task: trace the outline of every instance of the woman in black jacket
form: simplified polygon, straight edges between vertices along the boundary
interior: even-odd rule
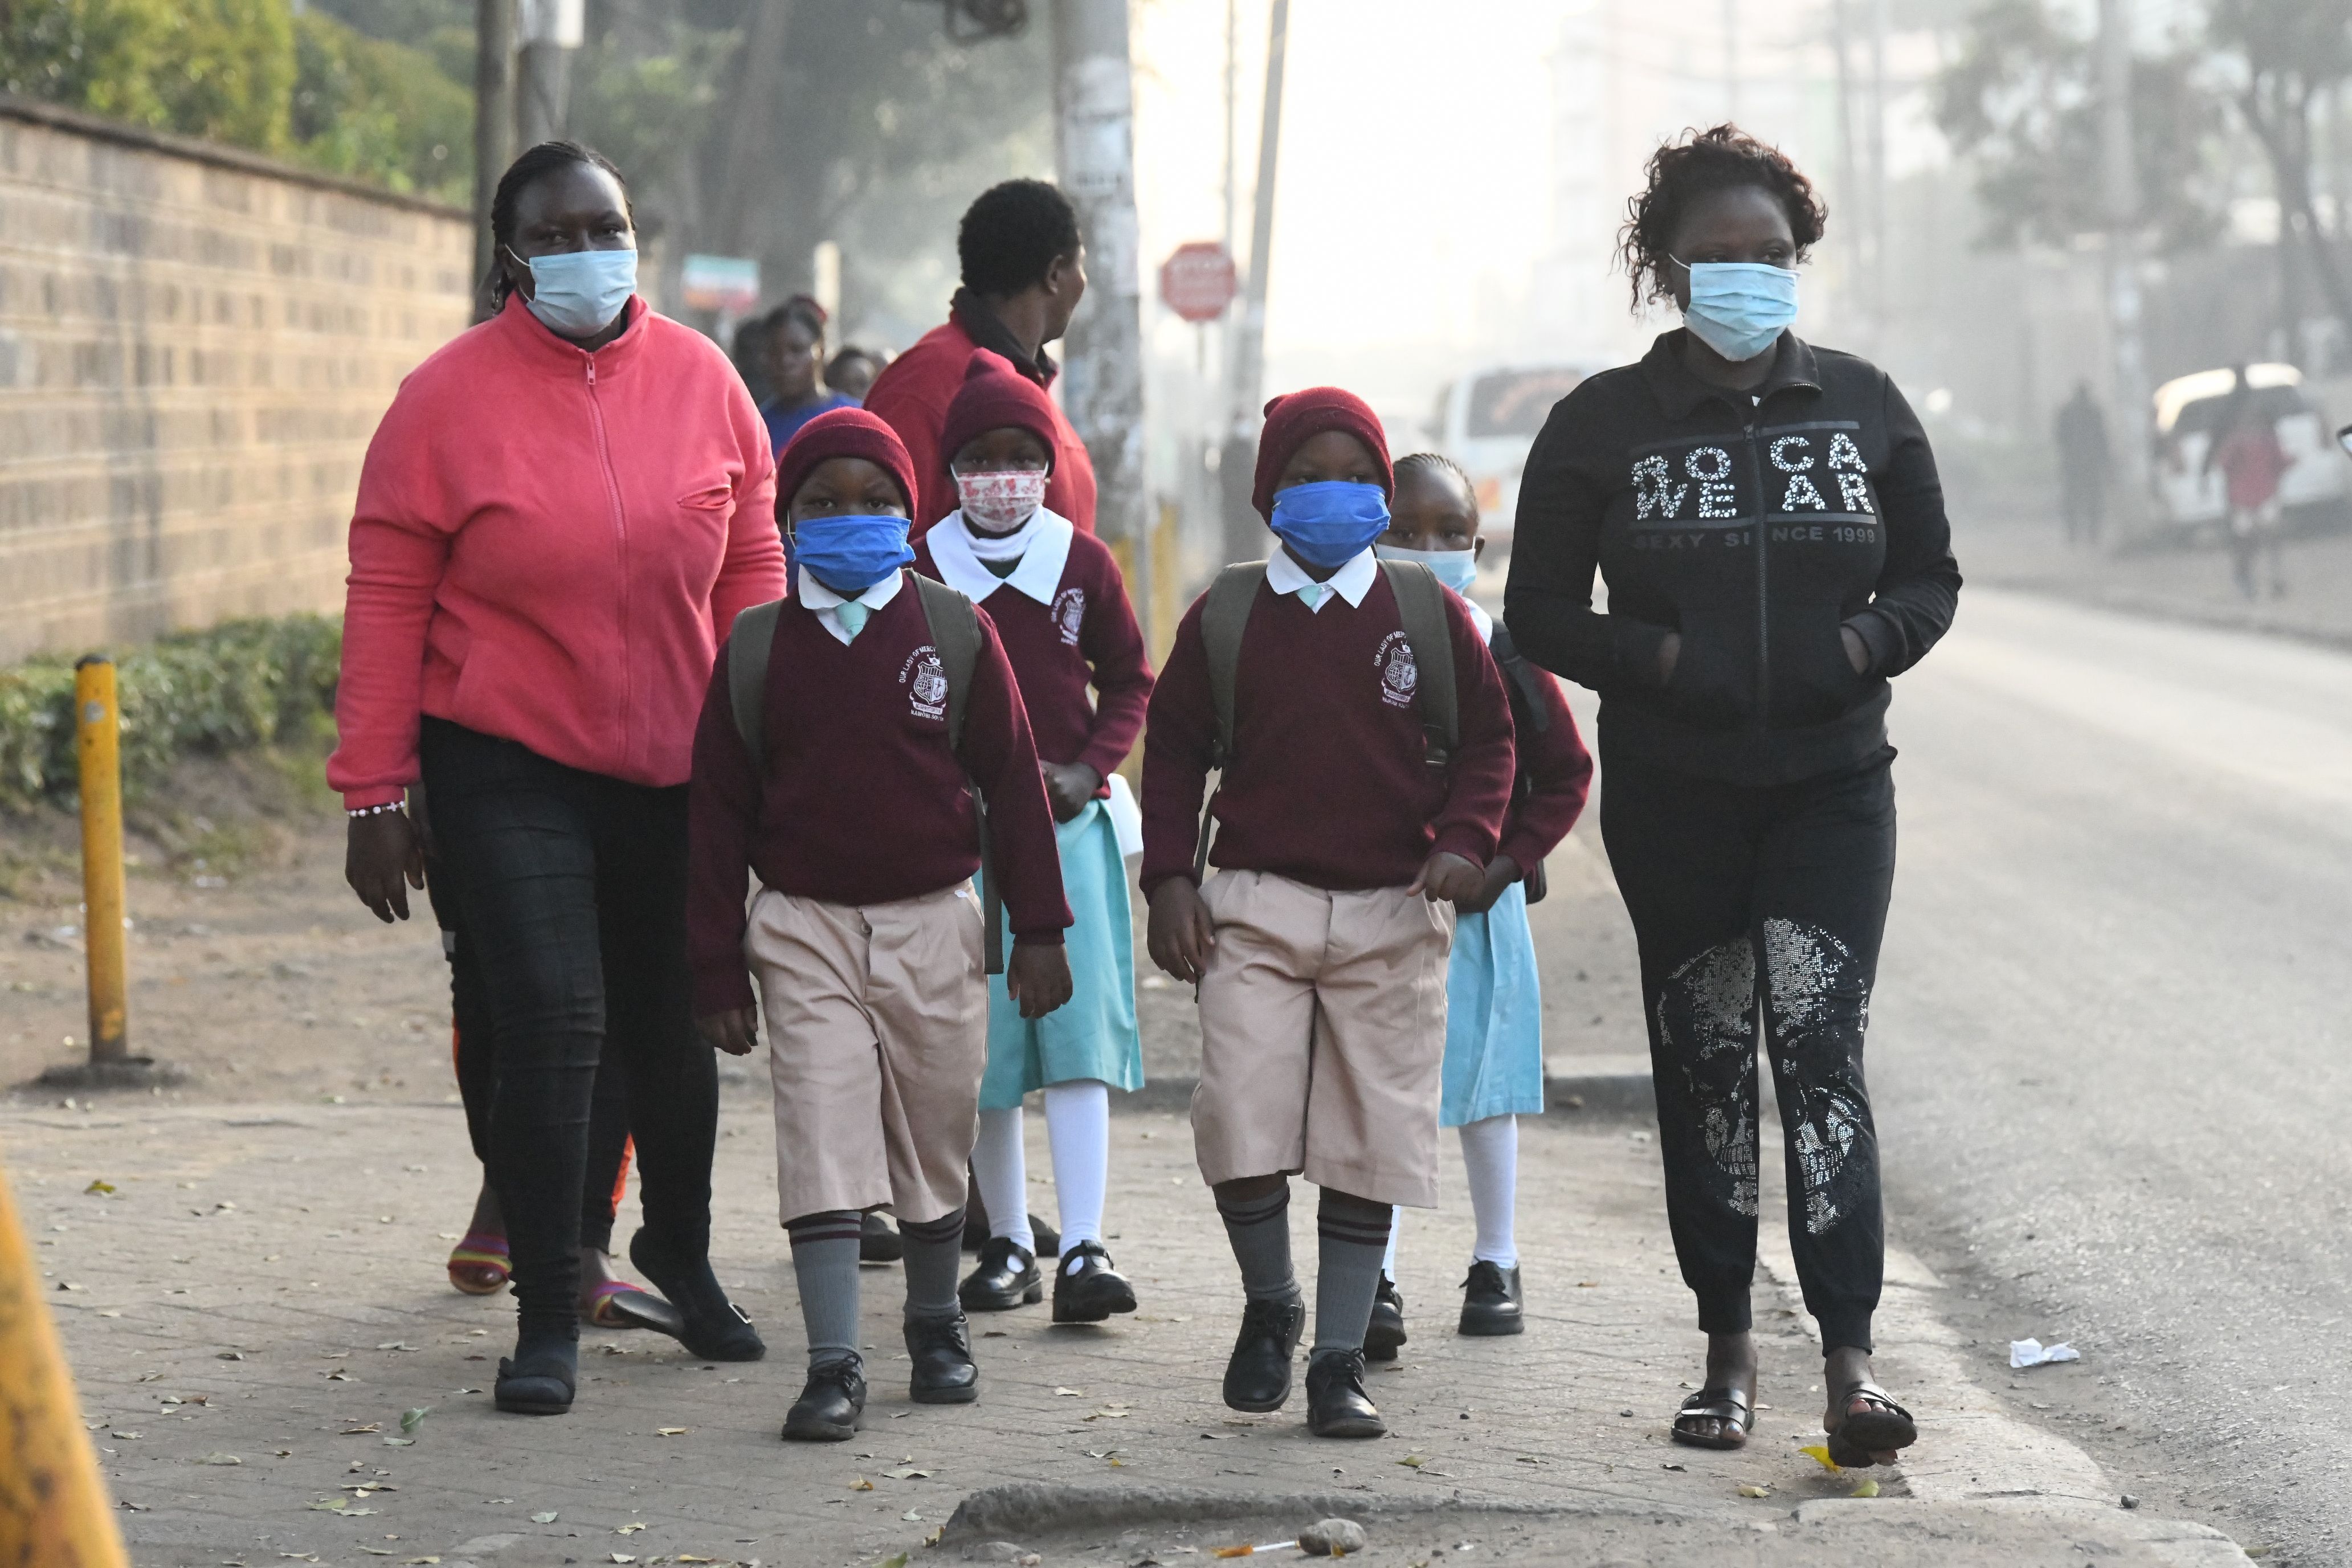
[[[1622,240],[1637,301],[1674,300],[1686,325],[1660,336],[1642,362],[1591,377],[1554,408],[1525,468],[1507,605],[1507,625],[1527,657],[1601,693],[1601,833],[1639,941],[1672,1235],[1708,1342],[1705,1384],[1677,1413],[1673,1436],[1698,1447],[1738,1447],[1752,1426],[1757,1368],[1748,1307],[1759,1215],[1758,1032],[1770,1058],[1784,1136],[1792,1247],[1806,1302],[1821,1328],[1832,1457],[1849,1466],[1888,1460],[1917,1436],[1913,1417],[1871,1380],[1870,1352],[1884,1253],[1876,1144],[1862,1070],[1864,1035],[1893,874],[1896,832],[1885,716],[1891,678],[1915,665],[1950,624],[1959,584],[1933,457],[1917,420],[1885,373],[1854,356],[1812,347],[1793,335],[1796,267],[1822,233],[1825,214],[1809,182],[1783,155],[1727,124],[1657,151]],[[1607,584],[1608,611],[1591,606],[1595,567]]]

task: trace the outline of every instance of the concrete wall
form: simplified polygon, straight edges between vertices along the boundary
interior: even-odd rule
[[[465,212],[291,169],[235,150],[139,132],[0,95],[0,663],[39,650],[76,651],[236,616],[340,606],[349,514],[368,439],[404,374],[469,321],[470,224]]]

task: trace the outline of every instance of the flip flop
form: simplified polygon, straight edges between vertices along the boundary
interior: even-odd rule
[[[1709,1450],[1734,1450],[1744,1447],[1755,1418],[1750,1401],[1736,1387],[1719,1386],[1702,1389],[1689,1395],[1678,1408],[1671,1433],[1673,1442]],[[1685,1427],[1684,1421],[1711,1419],[1719,1423],[1720,1430],[1715,1435],[1704,1435]]]
[[[448,1257],[446,1268],[451,1285],[462,1293],[476,1296],[492,1295],[507,1288],[511,1277],[510,1258],[507,1238],[500,1234],[468,1233]]]
[[[605,1280],[595,1287],[581,1315],[583,1322],[594,1327],[614,1330],[647,1329],[677,1338],[683,1331],[683,1314],[668,1300],[624,1280]]]
[[[1880,1386],[1864,1379],[1843,1389],[1836,1404],[1844,1414],[1838,1429],[1828,1436],[1827,1449],[1833,1463],[1844,1468],[1866,1468],[1879,1463],[1876,1453],[1906,1449],[1917,1441],[1918,1432],[1915,1418]],[[1858,1413],[1850,1408],[1857,1398],[1867,1400],[1869,1407]]]

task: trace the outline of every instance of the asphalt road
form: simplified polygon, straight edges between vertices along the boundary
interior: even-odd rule
[[[1969,590],[1953,634],[1898,686],[1893,713],[1902,859],[1873,1023],[1871,1067],[1895,1229],[2008,1336],[2073,1340],[2086,1361],[2063,1380],[2011,1380],[2123,1476],[2293,1563],[2352,1559],[2352,1256],[2343,1245],[2352,1202],[2352,657],[2285,641],[2135,618],[2024,595]]]

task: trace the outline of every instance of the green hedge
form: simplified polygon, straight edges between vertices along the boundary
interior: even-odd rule
[[[224,753],[321,732],[331,714],[342,635],[339,618],[305,614],[276,620],[235,620],[201,632],[175,636],[119,656],[117,676],[121,718],[121,751],[126,794],[134,796],[160,784],[179,756],[192,752]],[[69,800],[77,789],[72,658],[49,655],[0,671],[0,805],[22,810],[38,802]]]

